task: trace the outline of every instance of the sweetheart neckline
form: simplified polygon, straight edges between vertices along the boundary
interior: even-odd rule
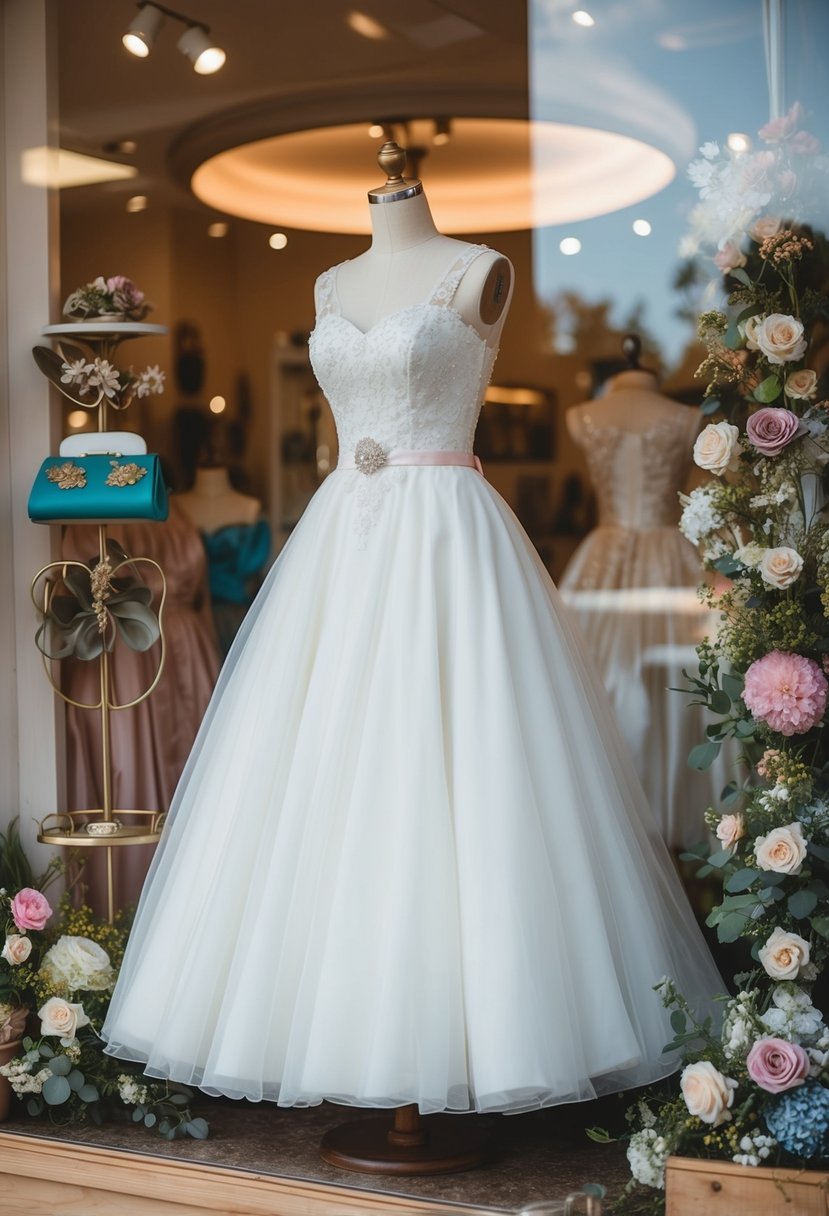
[[[333,311],[328,312],[317,318],[315,325],[308,338],[313,337],[322,321],[332,318],[342,321],[362,337],[366,338],[388,321],[397,318],[406,313],[418,309],[435,309],[442,313],[450,314],[486,348],[492,350],[487,341],[469,322],[465,321],[458,311],[451,307],[428,301],[421,301],[393,311],[378,320],[367,329],[361,329],[357,324],[341,313]]]

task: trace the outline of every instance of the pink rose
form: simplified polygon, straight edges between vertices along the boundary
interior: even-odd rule
[[[734,241],[728,240],[721,245],[713,259],[718,269],[724,273],[746,265],[747,259]]]
[[[112,294],[114,307],[121,312],[128,313],[139,310],[145,299],[143,292],[139,290],[131,280],[121,274],[110,278],[106,281],[106,290]]]
[[[829,684],[819,665],[814,661],[803,656],[781,651],[773,651],[751,664],[746,673],[743,700],[755,719],[766,722],[773,730],[787,737],[808,732],[822,720],[826,707]]]
[[[779,749],[771,748],[765,750],[759,762],[757,763],[756,768],[758,775],[763,778],[770,778],[770,768],[771,762],[777,759],[782,754]]]
[[[778,175],[778,183],[780,194],[782,198],[788,198],[793,194],[797,184],[797,175],[790,169],[784,169]]]
[[[42,930],[52,914],[52,909],[45,897],[41,892],[31,888],[23,888],[14,897],[11,902],[11,912],[15,925],[22,930]]]
[[[820,150],[821,146],[819,141],[812,134],[802,130],[794,134],[788,144],[789,149],[794,153],[801,155],[816,155]]]
[[[749,228],[749,235],[759,244],[771,237],[775,237],[782,227],[782,220],[775,216],[768,215],[759,217]]]
[[[767,143],[777,143],[782,141],[794,131],[803,114],[803,110],[800,102],[795,102],[790,108],[786,115],[771,120],[759,129],[758,135]]]
[[[776,407],[764,407],[755,412],[748,420],[746,430],[749,441],[763,455],[770,457],[779,455],[784,449],[801,431],[801,422],[795,414],[787,409]]]
[[[750,1076],[761,1088],[770,1093],[780,1093],[802,1084],[808,1075],[810,1064],[809,1058],[805,1050],[798,1044],[774,1037],[766,1037],[756,1041],[748,1053],[746,1064]]]

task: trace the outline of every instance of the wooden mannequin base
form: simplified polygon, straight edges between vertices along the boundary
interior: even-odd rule
[[[393,1121],[388,1115],[341,1124],[325,1133],[320,1146],[320,1155],[326,1162],[339,1168],[373,1174],[404,1175],[426,1175],[461,1172],[482,1166],[487,1156],[487,1137],[473,1116],[453,1115],[434,1115],[421,1119],[414,1105],[396,1109]]]

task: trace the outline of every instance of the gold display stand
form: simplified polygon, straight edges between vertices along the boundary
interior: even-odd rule
[[[97,701],[89,703],[79,702],[66,695],[53,676],[52,663],[61,661],[44,657],[44,668],[54,691],[67,703],[77,708],[100,713],[102,764],[102,807],[54,813],[41,822],[38,840],[43,843],[72,848],[104,848],[106,855],[107,898],[107,920],[112,924],[115,914],[113,849],[136,845],[155,844],[159,839],[167,811],[114,808],[112,795],[111,713],[131,709],[148,698],[157,686],[163,670],[165,655],[163,613],[167,589],[163,570],[152,558],[127,556],[125,560],[111,568],[109,577],[113,579],[122,568],[148,565],[155,569],[162,583],[157,616],[160,634],[158,664],[149,688],[129,702],[115,703],[111,693],[111,653],[105,644],[99,657],[100,695]],[[60,339],[78,339],[99,358],[111,361],[117,347],[124,339],[168,332],[166,327],[135,322],[110,322],[90,321],[45,327],[44,335],[57,339],[57,350],[63,360],[72,359],[71,347],[63,348]],[[47,563],[34,577],[31,590],[36,609],[46,614],[66,572],[72,566],[92,573],[92,567],[82,562],[66,560]],[[97,412],[97,431],[107,430],[107,410],[127,408],[109,400],[101,389],[94,402],[85,402],[56,386],[74,404]],[[108,561],[108,524],[98,524],[98,563]]]

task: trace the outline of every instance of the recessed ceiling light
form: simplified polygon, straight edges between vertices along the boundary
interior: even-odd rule
[[[141,195],[137,195],[129,198],[126,204],[126,211],[129,213],[136,213],[144,211],[147,208],[148,200],[147,196]]]
[[[650,235],[652,231],[652,226],[646,219],[635,219],[632,225],[633,232],[637,235],[644,237]]]
[[[207,236],[214,238],[222,238],[226,236],[229,230],[229,226],[228,222],[218,221],[209,224],[207,230]]]
[[[588,28],[595,25],[595,21],[589,12],[582,10],[575,10],[571,16],[573,22],[581,27]]]
[[[67,416],[67,422],[69,426],[74,429],[78,429],[84,426],[89,420],[89,414],[84,410],[72,410]]]
[[[732,132],[727,137],[727,145],[733,152],[741,153],[749,150],[751,146],[751,138],[746,134],[738,132]]]
[[[226,401],[224,397],[220,395],[212,397],[209,403],[209,410],[214,414],[221,414],[226,409]]]
[[[384,40],[390,36],[389,30],[377,20],[369,15],[358,10],[352,10],[347,14],[346,21],[352,30],[364,37],[373,40]]]
[[[269,245],[272,249],[279,250],[284,249],[289,241],[287,237],[284,233],[276,232],[271,234],[268,241]]]
[[[385,130],[383,125],[376,123],[369,125],[368,132],[369,137],[376,139],[383,137]]]
[[[574,237],[567,237],[560,241],[559,246],[561,253],[567,256],[571,256],[577,254],[581,251],[582,247],[580,240]]]

